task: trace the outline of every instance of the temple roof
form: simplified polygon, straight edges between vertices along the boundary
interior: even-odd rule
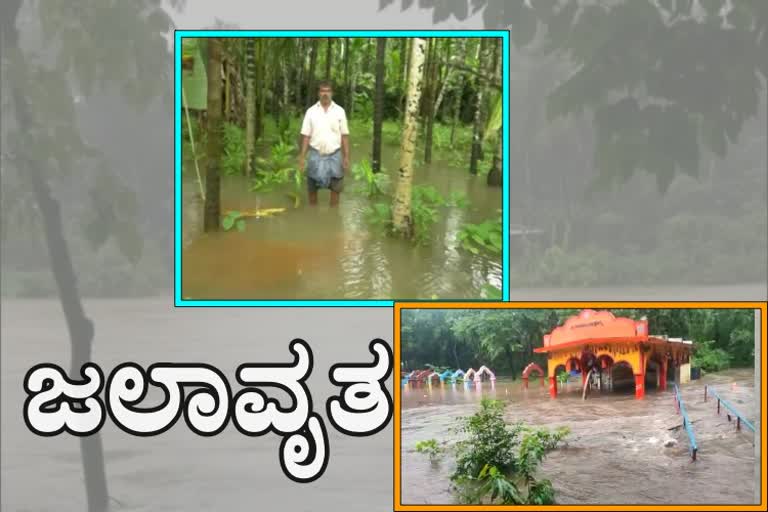
[[[690,346],[692,342],[678,338],[669,338],[664,335],[648,336],[648,323],[646,319],[637,321],[630,318],[617,317],[609,311],[596,311],[587,309],[582,311],[577,315],[569,317],[562,326],[555,328],[551,333],[544,336],[544,346],[533,350],[537,353],[545,353],[582,345],[601,344],[643,343],[660,345],[681,344]]]

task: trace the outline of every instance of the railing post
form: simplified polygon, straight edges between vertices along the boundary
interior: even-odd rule
[[[741,420],[739,416],[738,415],[737,418],[737,430],[739,430],[740,432],[741,428],[740,426]]]
[[[707,385],[705,385],[704,388],[704,402],[708,401],[707,400]]]
[[[719,416],[720,413],[720,400],[718,397],[717,408],[717,412]]]
[[[692,459],[694,462],[696,461],[697,449],[695,448],[693,449],[692,450]]]

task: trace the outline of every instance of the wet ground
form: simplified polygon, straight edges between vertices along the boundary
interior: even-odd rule
[[[755,502],[756,462],[753,434],[748,430],[736,431],[735,423],[728,421],[724,412],[717,416],[715,401],[704,402],[704,384],[712,386],[759,429],[753,370],[732,370],[714,375],[706,375],[681,387],[682,397],[692,423],[699,450],[696,463],[690,460],[688,439],[674,406],[674,392],[649,390],[644,400],[636,400],[632,393],[593,393],[583,402],[575,379],[555,400],[550,399],[546,389],[533,382],[525,393],[520,381],[498,380],[493,390],[486,382],[480,390],[451,385],[402,389],[402,504],[444,504],[453,503],[448,481],[453,469],[450,456],[434,468],[425,456],[414,451],[417,441],[433,438],[451,443],[458,439],[450,431],[459,416],[471,416],[478,408],[482,396],[507,400],[506,417],[509,422],[521,420],[528,424],[553,428],[566,425],[572,431],[565,445],[549,454],[540,468],[540,476],[553,481],[557,502],[563,504],[744,504]]]
[[[351,173],[347,174],[340,204],[335,208],[328,207],[329,191],[319,192],[319,205],[306,205],[306,191],[302,190],[302,203],[296,210],[284,190],[267,193],[249,192],[243,177],[225,177],[222,183],[222,211],[261,208],[288,207],[287,211],[269,218],[248,219],[246,231],[201,235],[201,208],[196,196],[197,184],[189,178],[183,182],[183,211],[182,296],[197,299],[409,299],[452,298],[479,299],[484,283],[501,287],[501,256],[488,254],[474,255],[457,247],[457,233],[467,223],[476,223],[498,217],[502,202],[502,188],[487,186],[484,175],[474,176],[446,161],[436,160],[430,165],[414,169],[414,183],[434,186],[446,199],[453,193],[463,194],[470,202],[469,208],[445,207],[438,209],[437,222],[432,226],[433,243],[423,247],[385,236],[368,224],[364,211],[372,204],[386,199],[370,200],[357,190]],[[384,146],[383,166],[395,177],[397,147]],[[364,155],[367,150],[362,148],[352,153]]]

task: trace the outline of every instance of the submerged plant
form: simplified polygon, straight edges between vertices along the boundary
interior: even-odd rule
[[[457,236],[462,248],[474,254],[478,254],[481,249],[488,251],[494,254],[501,254],[503,249],[502,220],[500,214],[497,219],[490,219],[478,224],[467,224],[462,227]]]
[[[546,454],[555,448],[570,431],[565,427],[550,431],[546,429],[528,427],[519,422],[510,426],[505,421],[503,415],[504,403],[498,400],[482,399],[480,412],[462,420],[460,429],[467,437],[456,445],[456,468],[451,478],[459,501],[464,504],[496,503],[501,504],[554,504],[554,491],[550,480],[536,480],[535,475],[536,470]]]
[[[237,229],[237,231],[242,232],[245,230],[245,223],[244,216],[241,212],[233,210],[234,211],[228,211],[222,220],[222,226],[225,231],[230,231],[233,227]]]
[[[372,198],[386,195],[386,191],[390,184],[390,176],[384,172],[374,173],[370,164],[367,159],[359,162],[353,166],[351,171],[355,181],[359,182],[358,189],[362,191],[367,197]]]
[[[415,447],[417,452],[422,453],[428,455],[430,461],[434,466],[439,462],[442,457],[444,453],[444,449],[438,444],[437,440],[433,439],[422,441],[417,442]]]
[[[419,185],[413,187],[412,195],[411,214],[413,221],[413,241],[419,244],[426,244],[432,239],[431,230],[438,217],[438,207],[445,205],[445,200],[433,186]],[[368,220],[373,225],[384,228],[388,233],[392,233],[392,216],[391,203],[374,203],[366,212]]]
[[[221,164],[224,175],[232,175],[241,174],[245,168],[246,157],[245,146],[245,131],[234,123],[227,122],[223,124],[222,131],[223,154]]]
[[[502,290],[494,285],[488,284],[484,284],[482,288],[482,293],[486,299],[497,300],[502,300]]]
[[[293,200],[294,208],[300,207],[304,180],[304,174],[292,166],[292,154],[294,150],[294,145],[286,142],[286,138],[282,137],[271,147],[271,157],[267,159],[256,157],[256,171],[252,179],[249,190],[253,192],[268,192],[279,186],[292,183],[292,189],[286,194]]]

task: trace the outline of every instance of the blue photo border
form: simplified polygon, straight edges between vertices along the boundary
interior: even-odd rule
[[[509,98],[509,79],[510,45],[509,31],[503,30],[295,30],[175,30],[174,35],[174,307],[235,307],[250,306],[273,307],[317,306],[334,307],[393,307],[395,302],[425,301],[424,299],[362,300],[209,300],[183,299],[181,293],[181,146],[182,121],[181,80],[181,38],[240,37],[383,37],[401,38],[406,37],[479,37],[502,38],[503,149],[503,192],[502,211],[503,233],[502,270],[502,301],[509,301],[510,290],[509,275]],[[458,301],[471,300],[485,302],[496,302],[491,300],[468,297]]]

